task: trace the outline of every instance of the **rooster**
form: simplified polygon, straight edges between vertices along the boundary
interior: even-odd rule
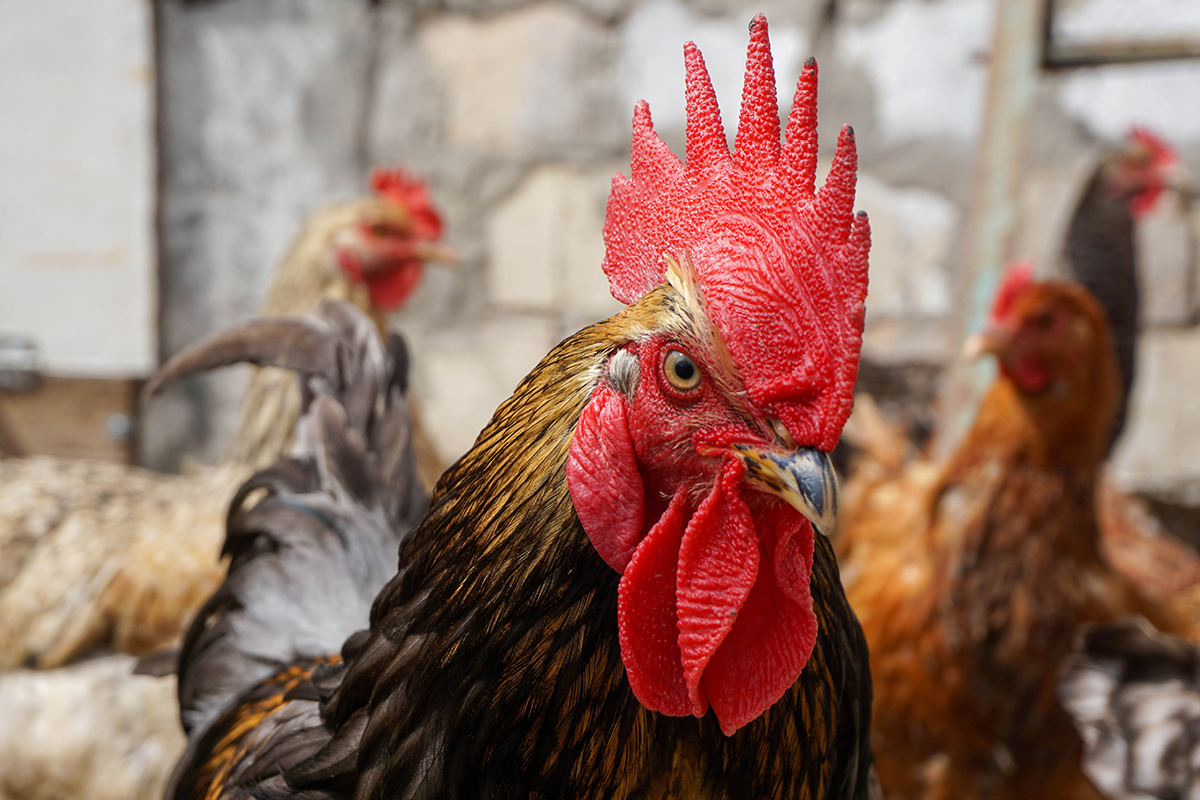
[[[1137,269],[1135,231],[1137,221],[1153,210],[1168,189],[1184,189],[1191,178],[1171,146],[1148,130],[1135,128],[1123,146],[1109,153],[1099,162],[1085,185],[1068,224],[1062,253],[1068,277],[1086,287],[1098,300],[1111,329],[1121,377],[1121,389],[1109,444],[1109,455],[1124,430],[1136,370],[1136,353],[1139,330],[1140,283]],[[1200,560],[1191,548],[1172,538],[1151,515],[1144,501],[1121,490],[1105,479],[1099,489],[1099,516],[1105,550],[1112,565],[1150,594],[1166,599],[1184,591],[1195,594],[1200,583]]]
[[[225,509],[236,488],[254,469],[276,461],[289,444],[301,399],[294,378],[284,371],[257,371],[248,387],[232,455],[221,465],[184,476],[169,476],[116,464],[44,457],[0,460],[0,668],[61,666],[94,649],[139,654],[174,643],[200,604],[219,584],[225,571],[218,558]],[[403,302],[419,280],[424,259],[446,257],[434,242],[441,232],[441,223],[422,183],[398,170],[377,170],[372,177],[373,194],[360,200],[319,210],[308,221],[276,271],[262,310],[269,315],[305,311],[325,297],[350,299],[367,310],[377,326],[384,326],[387,312]],[[190,368],[185,351],[162,376],[165,381]]]
[[[397,169],[376,169],[371,176],[372,195],[321,209],[304,225],[281,263],[262,307],[263,314],[282,315],[312,310],[322,299],[347,299],[366,312],[384,340],[388,335],[388,316],[405,303],[419,284],[427,261],[451,263],[455,253],[438,242],[444,226],[423,182]],[[299,412],[299,390],[293,377],[286,369],[257,371],[242,404],[239,432],[229,458],[257,469],[274,463],[286,449]],[[444,467],[432,445],[418,426],[413,435],[423,481],[431,487]],[[170,381],[174,377],[161,372],[160,380]]]
[[[1123,430],[1135,375],[1135,360],[1140,314],[1140,283],[1137,270],[1134,231],[1136,221],[1154,209],[1165,189],[1178,184],[1186,173],[1174,150],[1163,140],[1146,130],[1134,128],[1124,146],[1106,155],[1095,168],[1084,187],[1067,226],[1062,255],[1068,277],[1087,288],[1098,301],[1108,321],[1117,355],[1120,383],[1119,401],[1114,417],[1109,447],[1110,452]]]
[[[1179,614],[1147,598],[1108,566],[1102,554],[1095,509],[1096,486],[1120,395],[1120,375],[1103,311],[1085,290],[1074,284],[1033,281],[1029,267],[1012,268],[999,289],[988,329],[974,342],[978,350],[996,355],[1000,373],[981,403],[973,428],[944,466],[907,475],[904,482],[877,489],[843,531],[839,545],[849,597],[868,639],[876,698],[873,729],[879,779],[888,798],[1090,798],[1098,795],[1079,767],[1081,744],[1055,694],[1056,676],[1079,626],[1137,612],[1174,631],[1184,626]]]
[[[605,225],[605,271],[625,310],[570,337],[549,353],[498,410],[471,450],[440,478],[429,514],[400,542],[399,572],[375,598],[369,628],[348,638],[338,654],[296,661],[246,690],[198,735],[174,774],[170,797],[718,797],[865,798],[871,757],[867,738],[871,699],[864,641],[843,594],[831,547],[821,532],[834,518],[836,486],[828,457],[849,412],[861,338],[869,234],[865,215],[853,215],[855,155],[852,131],[843,128],[827,182],[816,194],[816,63],[804,67],[782,147],[766,20],[758,15],[751,25],[747,72],[734,155],[729,151],[712,87],[699,50],[686,44],[687,159],[681,164],[653,131],[648,106],[639,102],[634,115],[632,178],[615,177]],[[183,659],[180,670],[185,685],[196,666]]]

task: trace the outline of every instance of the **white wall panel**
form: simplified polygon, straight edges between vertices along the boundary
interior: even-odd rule
[[[155,364],[155,294],[153,232],[153,94],[151,4],[143,0],[58,0],[36,3],[0,0],[0,332],[31,335],[40,349],[43,369],[53,373],[115,377],[145,375]]]

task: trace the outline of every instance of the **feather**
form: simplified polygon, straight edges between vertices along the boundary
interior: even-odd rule
[[[313,667],[327,662],[353,632],[367,625],[374,596],[396,569],[398,547],[406,530],[428,507],[412,461],[409,418],[403,393],[407,356],[401,340],[394,334],[385,352],[370,321],[347,304],[326,301],[314,315],[253,322],[213,339],[222,359],[248,358],[301,371],[305,403],[291,457],[251,477],[238,491],[230,506],[224,552],[231,560],[227,579],[201,610],[184,640],[179,667],[181,716],[189,736],[189,749],[174,780],[175,791],[184,791],[183,777],[206,747],[213,747],[215,731],[228,733],[231,722],[221,712],[236,708],[275,698],[285,687],[298,706],[286,712],[271,710],[276,732],[261,732],[279,763],[291,764],[311,754],[310,732],[301,744],[289,734],[319,723],[316,701],[321,694],[308,681]],[[238,761],[227,779],[257,779],[247,763]],[[308,663],[292,681],[278,679],[295,662]],[[289,342],[305,341],[307,349],[300,353]],[[289,340],[282,347],[271,344],[272,336]],[[206,343],[195,348],[201,361]],[[298,710],[305,701],[309,712]]]

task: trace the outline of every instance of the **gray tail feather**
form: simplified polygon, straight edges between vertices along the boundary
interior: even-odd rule
[[[227,578],[197,615],[183,642],[178,667],[181,718],[190,738],[194,740],[246,690],[295,660],[339,652],[346,637],[368,625],[370,606],[377,592],[396,571],[399,543],[411,525],[428,509],[428,498],[417,476],[410,442],[412,421],[406,403],[408,356],[402,339],[393,333],[384,347],[370,321],[350,304],[327,300],[311,315],[259,319],[213,337],[181,353],[181,362],[164,365],[165,380],[193,371],[244,361],[296,370],[303,386],[303,401],[292,456],[252,476],[237,492],[228,511],[224,554],[231,558]]]
[[[1200,796],[1200,648],[1191,642],[1159,632],[1139,616],[1086,627],[1077,639],[1074,652],[1065,663],[1059,685],[1059,696],[1074,721],[1084,743],[1083,769],[1104,795],[1115,800],[1142,800],[1146,798],[1179,798]]]

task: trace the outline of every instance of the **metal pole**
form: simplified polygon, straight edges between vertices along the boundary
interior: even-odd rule
[[[975,190],[968,213],[964,268],[960,287],[965,288],[966,307],[958,322],[959,340],[984,325],[993,295],[1010,255],[1018,221],[1019,198],[1030,124],[1042,60],[1045,0],[997,0],[989,79],[981,143],[976,168]],[[972,421],[978,400],[993,378],[994,368],[990,364],[970,365],[954,363],[943,396],[936,452],[947,453],[961,438]]]

